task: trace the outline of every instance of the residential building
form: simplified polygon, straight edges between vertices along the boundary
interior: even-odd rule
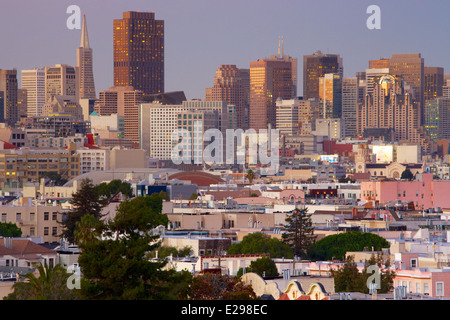
[[[30,150],[28,149],[20,149],[12,150],[8,153],[0,153],[0,182],[4,184],[31,182],[35,182],[39,181],[41,175],[51,172],[58,173],[63,178],[68,180],[80,174],[80,158],[75,153],[76,149],[75,144],[70,144],[68,148],[60,150],[51,149],[46,151],[41,149]]]

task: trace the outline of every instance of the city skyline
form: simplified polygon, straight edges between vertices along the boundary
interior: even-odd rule
[[[376,1],[299,1],[294,3],[290,1],[228,1],[224,3],[199,0],[187,3],[175,0],[167,1],[155,1],[150,4],[138,0],[125,2],[109,1],[107,7],[103,1],[91,2],[81,0],[68,2],[50,0],[46,4],[23,1],[5,4],[0,16],[3,26],[12,26],[17,20],[22,22],[11,32],[6,28],[0,28],[0,36],[7,45],[0,53],[1,69],[18,69],[18,80],[20,84],[20,70],[38,68],[60,64],[76,65],[76,49],[79,43],[81,31],[67,29],[66,22],[70,15],[66,11],[70,5],[78,5],[89,21],[90,44],[95,52],[93,64],[97,91],[106,90],[113,85],[113,19],[120,19],[124,11],[137,11],[154,12],[157,18],[165,21],[165,91],[184,91],[188,99],[205,99],[205,88],[210,87],[216,70],[221,64],[232,64],[240,68],[248,68],[251,62],[277,53],[279,36],[283,36],[285,54],[300,59],[319,50],[325,53],[339,54],[343,58],[344,76],[355,76],[356,72],[369,68],[369,60],[388,58],[397,53],[421,53],[427,67],[443,67],[445,73],[449,73],[450,61],[447,57],[450,45],[446,38],[446,31],[450,23],[445,16],[449,11],[450,3],[443,1],[435,1],[432,6],[422,1],[398,1],[391,3]],[[381,7],[381,30],[369,30],[365,23],[370,15],[366,13],[367,7],[374,4]],[[303,94],[302,67],[299,63],[297,91],[299,96]]]

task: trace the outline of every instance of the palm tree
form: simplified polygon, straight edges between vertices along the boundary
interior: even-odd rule
[[[8,295],[5,299],[8,300],[59,300],[76,299],[78,293],[74,290],[70,290],[67,286],[67,280],[70,275],[62,265],[58,264],[53,267],[48,266],[46,262],[43,266],[41,262],[36,268],[38,272],[38,275],[31,272],[25,275],[24,277],[27,281],[16,282],[13,286],[13,292]]]
[[[250,185],[255,178],[255,174],[251,169],[247,171],[247,175],[246,176],[250,183]]]

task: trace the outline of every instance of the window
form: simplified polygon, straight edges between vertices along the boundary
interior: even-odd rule
[[[16,221],[19,222],[21,221],[21,213],[16,213]]]
[[[57,227],[52,227],[52,236],[57,236]]]
[[[49,212],[44,212],[44,220],[47,221],[49,220]]]
[[[421,293],[421,287],[420,283],[416,283],[416,293]]]
[[[52,220],[55,221],[57,220],[57,212],[53,212],[52,215]]]
[[[30,213],[30,221],[34,221],[35,219],[35,213]]]
[[[425,295],[429,295],[429,285],[428,283],[424,283],[423,288],[423,292]]]
[[[411,264],[411,268],[417,268],[417,259],[411,259],[410,262]]]
[[[440,297],[444,295],[444,283],[442,282],[436,282],[436,296],[439,297]]]
[[[2,213],[1,220],[2,222],[6,222],[6,217],[7,219],[6,213]]]
[[[30,227],[30,235],[31,237],[35,236],[35,228],[34,227]]]
[[[47,236],[49,235],[49,228],[48,227],[44,227],[44,235]]]

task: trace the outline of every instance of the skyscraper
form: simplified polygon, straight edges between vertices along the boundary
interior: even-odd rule
[[[323,54],[320,50],[311,55],[307,55],[303,56],[303,98],[307,100],[311,98],[319,98],[319,78],[323,76],[328,73],[333,73],[338,74],[343,78],[343,63],[342,59],[339,55],[333,54]]]
[[[372,135],[369,136],[380,137],[383,130],[388,131],[394,141],[414,143],[420,145],[425,153],[429,152],[430,144],[429,137],[426,136],[424,127],[420,126],[418,122],[419,115],[419,111],[413,97],[414,90],[399,77],[388,74],[374,79],[374,85],[372,93],[366,95],[365,105],[362,109],[361,120],[361,127],[363,131],[367,130],[380,133],[380,136]]]
[[[45,102],[47,102],[57,95],[70,97],[74,101],[78,102],[79,98],[79,83],[77,79],[79,75],[78,67],[75,67],[64,64],[58,64],[51,67],[45,67]]]
[[[358,105],[359,83],[357,77],[344,77],[342,81],[342,118],[344,119],[345,133],[348,136],[352,137],[356,137],[357,129],[357,113]]]
[[[241,76],[241,70],[234,65],[221,65],[216,71],[213,87],[206,89],[206,101],[225,101],[229,105],[234,105],[236,109],[237,128],[246,129],[245,120],[245,109],[248,108],[248,100],[246,100],[244,94],[245,87],[244,80]]]
[[[419,111],[419,122],[422,126],[425,117],[424,98],[424,59],[422,58],[420,53],[414,53],[412,54],[393,54],[389,61],[389,73],[392,75],[401,77],[405,83],[411,86],[414,90],[414,99]]]
[[[249,127],[256,130],[261,129],[267,129],[269,123],[274,129],[276,125],[276,102],[277,98],[288,99],[294,98],[295,94],[294,86],[292,76],[292,63],[284,60],[266,59],[260,59],[250,63],[250,97],[249,120]]]
[[[27,117],[40,116],[42,112],[42,109],[46,101],[45,96],[45,70],[43,69],[36,68],[29,70],[21,70],[21,88],[27,90]]]
[[[155,20],[155,14],[152,12],[123,12],[123,19],[117,19],[113,21],[114,51],[113,57],[114,61],[114,86],[132,86],[135,90],[139,90],[146,94],[164,93],[164,20]]]
[[[434,99],[443,95],[444,77],[444,69],[441,67],[424,67],[424,93],[423,91],[424,98],[424,102]]]
[[[338,74],[329,73],[319,78],[319,96],[322,101],[322,109],[320,110],[322,118],[340,118],[342,115],[342,77]]]
[[[0,70],[0,91],[1,95],[0,100],[0,122],[3,123],[13,124],[17,122],[18,118],[17,101],[17,92],[18,88],[17,77],[17,69],[11,70]]]
[[[108,91],[99,91],[99,98],[95,103],[94,109],[99,115],[106,116],[117,114],[124,118],[124,136],[137,145],[139,142],[139,104],[143,102],[143,93],[139,90],[134,90],[134,88],[130,86],[113,86],[115,87],[110,87]]]
[[[96,97],[93,70],[93,53],[92,48],[90,48],[88,36],[86,20],[85,15],[83,15],[83,20],[81,32],[80,46],[77,50],[77,66],[79,69],[79,75],[78,79],[79,83],[79,99],[95,99]]]

